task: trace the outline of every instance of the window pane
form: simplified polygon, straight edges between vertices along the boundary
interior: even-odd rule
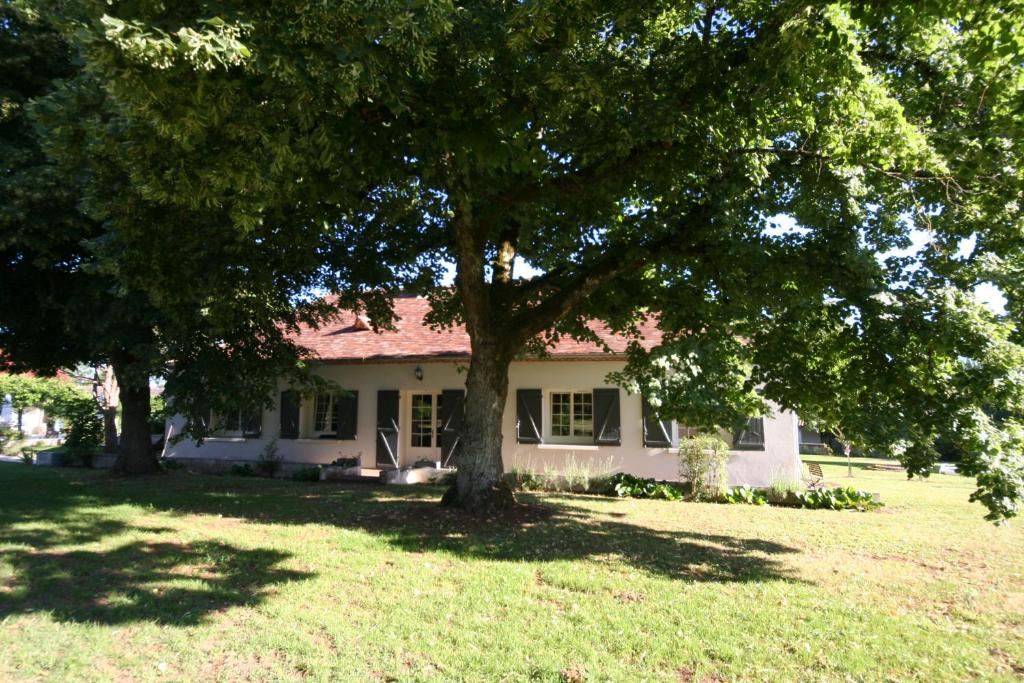
[[[433,396],[429,394],[414,394],[412,398],[411,421],[411,447],[426,448],[432,447],[433,435],[432,423],[433,419]]]
[[[573,436],[593,436],[593,404],[592,393],[577,393],[573,394]]]
[[[571,432],[570,429],[570,411],[571,397],[569,393],[551,393],[551,430],[552,436],[569,436]]]
[[[336,430],[334,425],[335,419],[333,404],[334,404],[334,397],[329,394],[321,394],[316,397],[314,417],[314,431],[321,432],[332,432]]]

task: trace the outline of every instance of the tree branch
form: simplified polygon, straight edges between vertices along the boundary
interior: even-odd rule
[[[545,299],[532,307],[525,301],[521,301],[521,309],[514,315],[510,327],[519,343],[525,343],[531,338],[548,329],[580,305],[600,288],[622,275],[636,270],[651,262],[651,255],[669,247],[694,254],[698,251],[693,244],[684,240],[683,236],[689,234],[687,227],[706,224],[710,220],[713,208],[710,203],[703,203],[696,206],[680,219],[676,229],[646,243],[626,248],[607,248],[604,256],[563,284],[557,282],[557,278],[544,276],[545,286],[524,288],[522,298],[528,298],[531,292],[539,294],[545,289],[551,290]]]

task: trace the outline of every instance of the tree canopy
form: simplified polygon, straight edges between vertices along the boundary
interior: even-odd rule
[[[638,320],[653,315],[666,334],[664,345],[648,353],[635,344],[619,383],[654,397],[664,414],[703,427],[734,423],[771,401],[861,444],[899,457],[912,474],[928,471],[939,435],[964,448],[964,470],[978,478],[977,495],[997,521],[1017,514],[1024,485],[1020,421],[989,418],[992,406],[1018,416],[1024,407],[1020,321],[1022,257],[1022,7],[1020,2],[835,3],[753,0],[730,2],[398,2],[311,5],[303,2],[40,2],[80,50],[90,76],[110,101],[104,135],[142,214],[105,210],[106,196],[89,195],[118,247],[115,270],[122,283],[145,292],[163,310],[183,319],[205,292],[214,320],[229,320],[241,299],[240,321],[281,319],[284,299],[301,299],[313,285],[342,294],[341,304],[368,306],[375,324],[388,324],[387,297],[402,287],[432,296],[435,325],[465,322],[472,341],[465,447],[453,500],[479,510],[500,501],[500,422],[510,361],[563,335],[591,337],[587,321],[601,319],[623,334],[635,335]],[[994,314],[971,295],[981,282],[996,283],[1008,299],[1008,314]],[[456,264],[455,288],[446,287],[440,276],[448,263]],[[920,232],[928,243],[917,253],[901,253]],[[525,263],[533,276],[515,277]]]
[[[59,32],[60,14],[43,14],[25,3],[5,3],[0,10],[0,196],[0,345],[14,370],[52,371],[81,364],[112,364],[121,388],[123,408],[120,470],[136,473],[156,471],[157,465],[149,440],[149,381],[152,376],[166,376],[185,413],[209,416],[210,411],[266,402],[266,385],[283,374],[302,386],[308,376],[286,334],[301,320],[316,320],[320,306],[295,307],[291,294],[305,286],[307,273],[321,267],[314,256],[269,243],[265,250],[243,236],[232,241],[215,233],[218,226],[233,227],[232,221],[215,211],[186,211],[145,198],[126,161],[148,133],[128,124],[105,92],[104,80],[83,66],[79,48]],[[147,243],[146,232],[173,231],[186,224],[192,241]],[[185,250],[203,251],[208,259],[197,270],[187,271],[188,259],[175,266],[175,254]],[[248,377],[259,390],[252,390],[237,378]]]

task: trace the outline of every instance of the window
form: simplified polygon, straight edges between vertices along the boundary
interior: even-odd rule
[[[242,420],[240,411],[231,411],[230,413],[224,414],[215,414],[213,424],[214,434],[231,435],[240,435],[242,430]]]
[[[692,438],[700,436],[703,431],[699,428],[682,425],[678,425],[678,434],[680,439],[687,438]]]
[[[551,435],[555,437],[593,437],[593,396],[591,392],[551,392],[550,397],[550,413]]]
[[[313,431],[321,433],[333,433],[336,431],[335,418],[335,396],[332,394],[318,394],[315,401],[314,420]]]
[[[414,393],[413,398],[410,431],[410,444],[416,449],[431,449],[437,444],[437,436],[441,431],[441,394],[421,393]]]
[[[734,434],[733,443],[733,448],[741,450],[764,450],[765,444],[763,419],[759,417],[749,417],[746,422],[745,426]]]
[[[239,438],[260,438],[262,425],[262,411],[258,410],[249,413],[239,410],[233,410],[223,414],[217,413],[211,414],[211,434],[216,437]]]

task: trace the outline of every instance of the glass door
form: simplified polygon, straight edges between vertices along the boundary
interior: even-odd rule
[[[407,465],[411,465],[420,460],[428,460],[435,463],[440,457],[441,405],[442,398],[440,393],[414,393],[410,395],[410,416],[408,452]]]

